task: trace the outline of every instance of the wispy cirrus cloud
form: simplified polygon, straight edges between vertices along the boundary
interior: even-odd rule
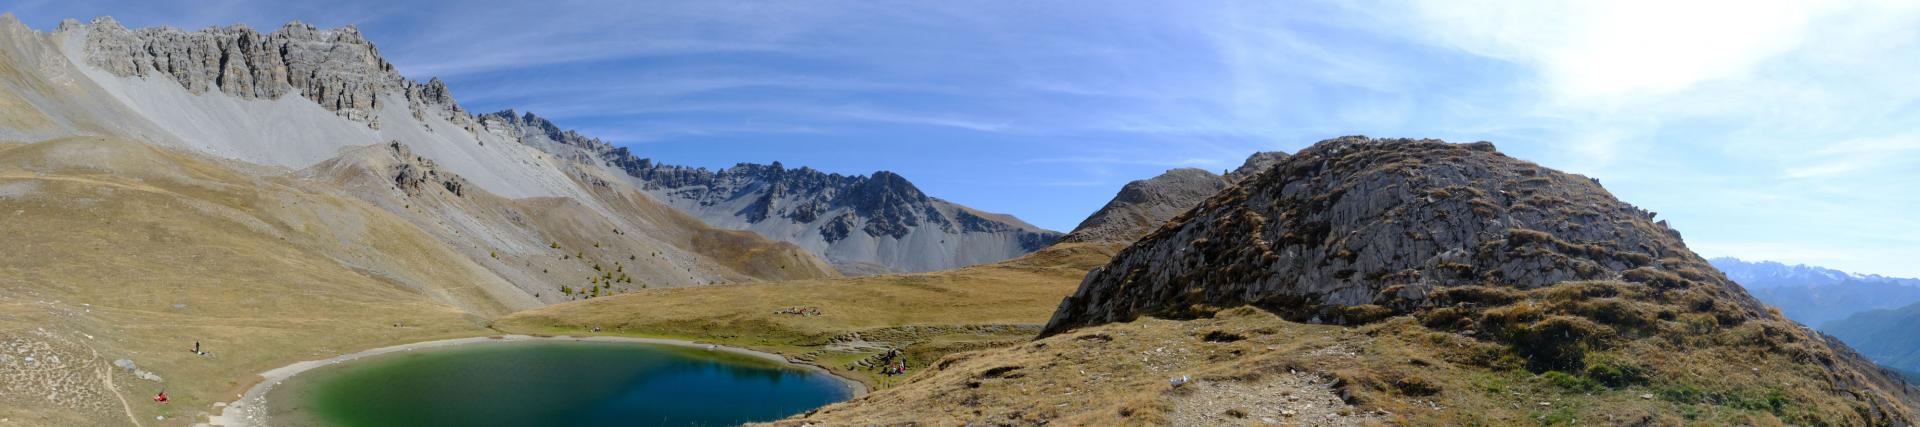
[[[68,2],[29,0],[8,5],[43,29],[63,18],[111,14],[132,25],[168,24],[190,28],[243,22],[266,29],[292,18],[324,25],[358,24],[404,75],[446,77],[456,96],[472,111],[529,110],[664,159],[709,165],[771,159],[851,173],[881,169],[900,171],[934,195],[991,211],[1012,212],[1039,225],[1070,229],[1123,184],[1174,167],[1229,168],[1255,150],[1293,150],[1329,137],[1356,134],[1493,141],[1514,156],[1602,179],[1617,196],[1663,213],[1703,252],[1816,263],[1865,272],[1918,276],[1920,193],[1906,187],[1920,180],[1920,156],[1912,126],[1920,117],[1920,4],[1875,1],[1527,2],[1393,0],[1274,2],[1224,0],[1170,3],[1088,1],[896,4],[831,0],[814,2],[385,2],[368,0],[320,3],[142,1]]]

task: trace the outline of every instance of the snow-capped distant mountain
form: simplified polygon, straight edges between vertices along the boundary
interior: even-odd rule
[[[1912,286],[1920,286],[1920,279],[1895,278],[1872,274],[1853,273],[1821,267],[1801,264],[1791,265],[1770,261],[1751,262],[1729,257],[1710,258],[1710,263],[1729,277],[1749,289],[1761,289],[1785,286],[1831,286],[1852,281],[1871,282],[1881,282]]]
[[[1777,307],[1791,319],[1821,329],[1829,323],[1861,312],[1901,307],[1920,301],[1920,279],[1893,278],[1877,275],[1851,273],[1817,266],[1791,265],[1769,261],[1751,262],[1728,257],[1710,259],[1713,265],[1761,300]]]

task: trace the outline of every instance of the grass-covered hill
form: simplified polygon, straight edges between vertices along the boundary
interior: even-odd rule
[[[1915,421],[1915,393],[1904,381],[1838,343],[1767,309],[1686,248],[1678,232],[1607,193],[1596,181],[1500,155],[1491,144],[1348,137],[1317,144],[1224,191],[1122,251],[1091,274],[1055,314],[1042,339],[1018,346],[952,355],[902,385],[788,421],[793,424],[997,423],[1002,424],[1182,425],[1244,423],[1471,425],[1574,424],[1663,425],[1909,425]]]

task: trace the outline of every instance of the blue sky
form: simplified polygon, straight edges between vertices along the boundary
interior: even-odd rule
[[[868,2],[442,2],[28,1],[5,6],[34,28],[51,29],[61,18],[111,15],[130,26],[168,25],[191,28],[239,23],[270,30],[293,18],[323,26],[357,25],[401,71],[414,78],[443,77],[469,110],[529,110],[663,161],[709,167],[774,160],[841,173],[900,172],[932,195],[1067,231],[1126,183],[1176,167],[1232,168],[1254,150],[1297,150],[1323,138],[1354,134],[1493,141],[1510,155],[1601,179],[1616,196],[1662,214],[1704,255],[1801,262],[1860,272],[1920,277],[1920,79],[1920,6],[1866,2],[1593,2],[1371,1],[1330,3],[1246,1]]]

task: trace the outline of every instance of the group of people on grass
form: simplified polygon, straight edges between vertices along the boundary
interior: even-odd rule
[[[881,374],[889,376],[902,375],[906,373],[906,358],[900,353],[900,349],[889,349],[886,353],[882,355],[880,360],[882,367]]]
[[[796,315],[806,317],[812,317],[821,315],[821,310],[817,307],[787,307],[775,311],[775,314]]]

